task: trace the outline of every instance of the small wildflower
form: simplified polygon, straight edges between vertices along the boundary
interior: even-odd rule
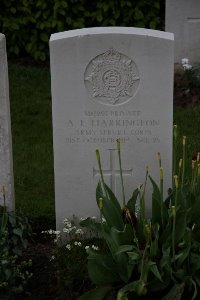
[[[80,234],[80,235],[84,234],[84,231],[80,228],[76,230],[75,233],[76,234]]]
[[[81,221],[83,221],[87,219],[85,217],[81,217],[80,220]]]
[[[71,222],[67,222],[66,224],[65,222],[65,226],[68,228],[71,228],[72,226]]]
[[[71,249],[71,245],[69,244],[68,244],[66,246],[66,250],[67,248],[70,252]]]
[[[85,249],[88,254],[89,252],[90,247],[89,246],[85,246]]]
[[[92,249],[95,251],[98,251],[99,249],[99,247],[94,245],[92,245]]]
[[[183,67],[184,70],[190,70],[192,67],[193,66],[189,64],[189,59],[187,58],[183,58],[181,61],[181,63]]]
[[[54,254],[52,257],[51,255],[50,261],[54,260],[55,258]]]
[[[77,246],[81,247],[82,245],[82,243],[77,241],[76,242],[75,240],[74,245]]]
[[[187,64],[189,63],[189,59],[187,58],[183,58],[182,57],[181,62],[182,65]]]
[[[102,219],[102,223],[106,223],[106,220],[103,216]]]

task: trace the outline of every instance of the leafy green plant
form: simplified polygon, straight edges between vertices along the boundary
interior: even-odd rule
[[[7,46],[8,54],[14,56],[23,56],[28,54],[35,60],[44,61],[48,59],[49,55],[49,48],[48,43],[51,33],[73,29],[86,27],[109,26],[128,26],[141,27],[155,29],[163,29],[164,21],[164,5],[162,0],[141,0],[131,1],[123,0],[119,1],[111,0],[104,0],[92,1],[86,0],[51,0],[47,2],[44,0],[31,1],[25,0],[13,1],[2,0],[0,3],[0,31],[6,35],[7,39]]]
[[[158,155],[159,161],[160,183],[156,184],[149,174],[147,168],[145,182],[143,187],[139,186],[133,193],[131,199],[126,203],[124,193],[119,139],[117,142],[117,147],[121,177],[123,206],[122,209],[116,197],[104,181],[99,150],[96,151],[101,177],[96,192],[96,199],[100,212],[100,221],[97,222],[89,218],[79,223],[84,227],[95,230],[105,241],[109,250],[103,253],[96,253],[90,249],[88,259],[88,269],[89,277],[97,287],[83,295],[79,299],[96,300],[105,299],[114,291],[118,300],[134,299],[138,297],[158,299],[166,300],[179,299],[197,299],[200,286],[200,222],[199,218],[200,214],[199,202],[200,198],[200,172],[199,153],[193,162],[192,177],[191,181],[185,181],[186,137],[183,137],[183,156],[174,172],[174,187],[169,192],[168,196],[164,201],[163,186],[163,169],[160,154]],[[151,183],[153,188],[152,199],[152,215],[151,219],[146,218],[145,201],[145,194],[146,186],[148,179]],[[136,212],[136,201],[139,201],[140,211]]]
[[[55,244],[54,252],[50,260],[54,267],[57,280],[57,290],[59,295],[67,295],[64,297],[68,298],[70,294],[70,299],[76,299],[87,290],[91,289],[94,285],[91,281],[88,276],[87,269],[87,252],[91,249],[95,252],[99,252],[99,249],[103,249],[104,245],[103,241],[97,237],[94,237],[94,235],[91,231],[87,232],[78,226],[75,216],[72,220],[66,219],[63,220],[63,227],[62,231],[57,231],[50,229],[51,230],[42,231],[42,234],[48,238],[53,240]],[[94,220],[95,217],[91,218]]]
[[[27,248],[28,243],[28,239],[27,239],[30,235],[30,226],[27,219],[22,216],[18,216],[11,212],[6,212],[5,201],[5,192],[3,187],[3,192],[4,206],[0,208],[0,299],[9,299],[16,294],[23,292],[24,287],[31,275],[28,270],[31,265],[31,261],[26,261],[22,260],[22,256],[23,250]]]

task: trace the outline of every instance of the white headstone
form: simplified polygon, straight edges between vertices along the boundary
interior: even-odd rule
[[[4,35],[0,33],[0,189],[2,192],[2,185],[5,187],[5,195],[6,205],[9,210],[14,210],[15,206],[14,199],[14,185],[13,174],[12,151],[11,133],[10,110],[9,97],[8,74],[7,63],[6,44],[6,40]],[[3,199],[1,191],[0,196],[0,205],[3,205]]]
[[[173,97],[173,34],[150,30],[134,28],[109,27],[107,28],[94,28],[75,30],[51,35],[50,43],[53,123],[55,188],[57,227],[60,228],[62,220],[73,215],[80,217],[97,215],[98,211],[95,199],[95,188],[100,177],[94,149],[99,148],[102,159],[102,166],[106,181],[121,199],[121,191],[119,169],[115,140],[120,137],[121,143],[122,161],[126,195],[127,200],[131,195],[135,187],[144,182],[146,165],[149,166],[150,173],[154,178],[158,178],[159,171],[156,152],[160,151],[163,157],[163,163],[165,175],[165,187],[171,186]]]
[[[200,62],[200,0],[166,0],[166,31],[174,33],[174,37],[175,43],[174,42],[175,52],[175,62],[180,63],[182,58],[189,58],[190,62]]]

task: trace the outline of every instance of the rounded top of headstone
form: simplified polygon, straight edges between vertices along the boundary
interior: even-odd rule
[[[4,49],[5,47],[5,35],[1,33],[0,34],[0,49]]]
[[[0,40],[4,39],[5,37],[5,35],[1,33],[0,34]]]
[[[106,34],[133,34],[137,35],[144,36],[159,38],[171,40],[174,40],[174,34],[172,33],[161,31],[149,29],[130,27],[95,27],[91,28],[87,28],[71,30],[52,34],[50,40],[51,41],[58,40],[60,39],[74,37],[87,35]]]

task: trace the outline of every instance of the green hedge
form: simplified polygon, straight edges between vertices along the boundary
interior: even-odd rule
[[[48,43],[51,33],[73,29],[86,27],[105,26],[124,26],[139,27],[155,29],[163,29],[164,23],[164,0],[45,0],[0,0],[0,31],[6,35],[7,41],[7,47],[8,55],[13,56],[24,56],[28,55],[35,59],[45,61],[49,55]]]

